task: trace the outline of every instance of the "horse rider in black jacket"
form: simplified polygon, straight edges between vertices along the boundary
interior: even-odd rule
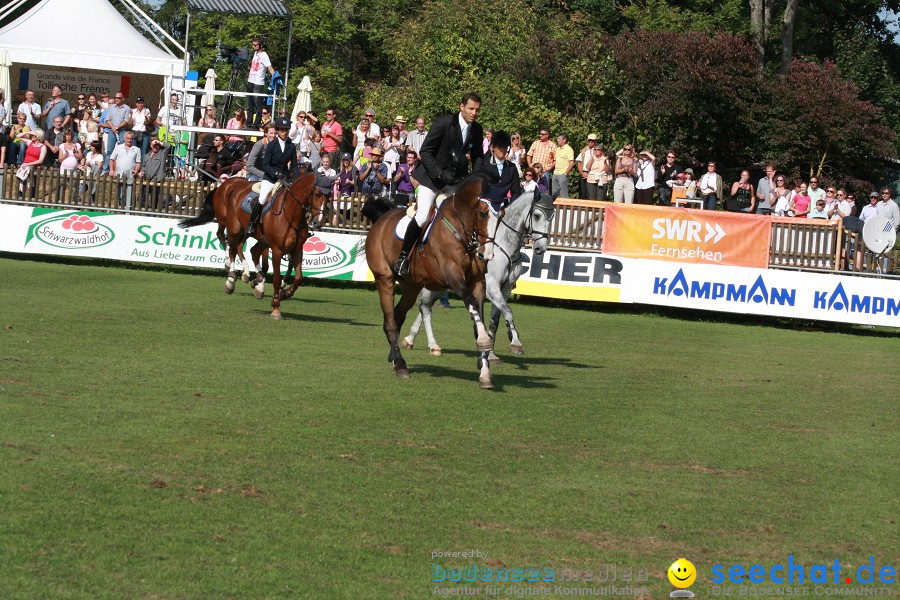
[[[417,211],[405,234],[402,249],[394,269],[399,277],[405,277],[409,271],[408,255],[418,237],[439,192],[462,181],[469,173],[470,159],[473,171],[479,170],[483,159],[482,143],[483,137],[483,127],[476,121],[481,105],[481,98],[476,93],[467,93],[462,97],[458,113],[438,118],[429,130],[420,150],[420,163],[411,176],[418,181]]]
[[[277,135],[276,139],[266,144],[262,161],[262,168],[264,175],[260,185],[260,191],[258,202],[253,203],[250,221],[247,232],[247,237],[253,235],[261,214],[262,210],[278,180],[288,175],[297,178],[299,174],[299,164],[296,147],[287,137],[291,124],[286,118],[282,117],[275,121]]]

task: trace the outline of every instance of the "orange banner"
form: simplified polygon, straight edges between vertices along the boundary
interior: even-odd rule
[[[602,244],[602,253],[620,257],[645,258],[678,262],[767,268],[771,231],[770,218],[747,214],[627,204],[606,205],[604,212]]]

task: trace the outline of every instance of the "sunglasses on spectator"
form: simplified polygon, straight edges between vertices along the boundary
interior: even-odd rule
[[[827,193],[832,194],[836,193],[835,192],[835,190],[831,189],[827,190]]]
[[[845,196],[845,193],[843,192],[838,192],[837,194],[841,196]]]
[[[530,173],[525,173],[525,177],[527,178],[528,177],[532,177],[534,176]]]
[[[81,101],[85,100],[85,97],[83,96],[79,97],[78,96],[77,100]]]
[[[881,192],[881,195],[884,196],[891,196],[891,193],[889,192]]]

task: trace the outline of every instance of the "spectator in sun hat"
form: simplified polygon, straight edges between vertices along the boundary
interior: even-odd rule
[[[360,191],[364,194],[371,194],[375,196],[381,196],[389,184],[388,170],[387,166],[383,163],[384,153],[381,148],[376,146],[372,148],[369,160],[361,170],[359,175],[360,185]]]
[[[395,117],[394,123],[398,128],[402,137],[405,139],[409,133],[406,127],[406,118],[400,114]]]

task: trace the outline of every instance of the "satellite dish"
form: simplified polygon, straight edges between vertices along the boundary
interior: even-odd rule
[[[872,252],[878,255],[883,254],[892,249],[896,241],[896,233],[894,225],[891,221],[884,217],[878,216],[874,216],[867,220],[863,228],[863,240],[867,248]]]

